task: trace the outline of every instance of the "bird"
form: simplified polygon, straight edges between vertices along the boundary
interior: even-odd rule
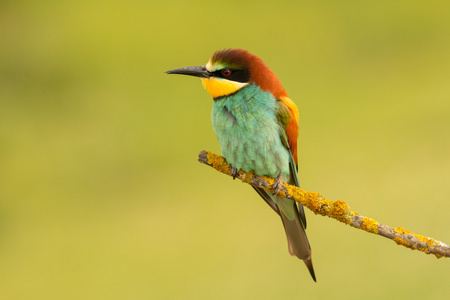
[[[289,254],[303,260],[312,278],[316,281],[311,255],[311,248],[305,230],[307,225],[303,206],[290,199],[283,198],[276,195],[284,182],[300,187],[297,173],[298,169],[297,142],[299,126],[299,111],[296,105],[289,97],[278,78],[269,68],[262,59],[246,50],[242,49],[230,49],[226,48],[213,53],[206,65],[202,66],[191,66],[169,70],[164,73],[187,75],[201,78],[204,87],[209,93],[213,99],[211,118],[213,127],[219,141],[223,156],[231,166],[231,172],[234,179],[238,174],[239,169],[248,172],[252,171],[257,175],[263,175],[276,178],[273,185],[275,193],[271,193],[257,187],[253,187],[262,198],[281,218],[287,238]]]

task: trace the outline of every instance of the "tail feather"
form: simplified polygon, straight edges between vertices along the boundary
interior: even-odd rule
[[[314,281],[316,281],[314,270],[312,263],[311,254],[311,250],[310,246],[304,227],[301,222],[297,211],[295,206],[293,207],[297,212],[294,220],[289,220],[285,215],[281,209],[280,214],[285,230],[287,238],[288,244],[289,253],[293,256],[295,256],[303,260],[311,275]]]
[[[311,257],[308,259],[303,260],[308,269],[310,273],[310,274],[315,282],[316,282],[316,279],[314,270],[312,262]]]
[[[290,254],[299,258],[300,259],[308,259],[311,255],[311,251],[309,243],[307,238],[306,233],[301,224],[298,217],[291,221],[285,216],[283,212],[280,213],[281,217],[285,230],[288,242],[289,250]]]
[[[306,221],[303,208],[300,204],[298,208],[295,202],[291,200],[269,195],[265,190],[258,188],[254,188],[258,193],[281,218],[286,233],[288,244],[289,253],[293,256],[295,256],[303,260],[311,275],[314,281],[316,280],[311,258],[311,248],[305,231],[306,225]]]

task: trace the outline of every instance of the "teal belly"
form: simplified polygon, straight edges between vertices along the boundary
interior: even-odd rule
[[[278,107],[276,101],[271,94],[262,91],[257,87],[252,85],[244,88],[235,94],[215,101],[213,105],[212,116],[212,122],[222,150],[222,154],[233,167],[247,171],[253,171],[259,175],[266,175],[272,177],[277,177],[280,173],[285,178],[289,178],[289,154],[287,149],[283,145],[280,138],[280,128],[276,115]]]

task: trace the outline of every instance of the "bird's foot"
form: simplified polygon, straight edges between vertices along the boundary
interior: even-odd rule
[[[283,178],[281,174],[279,175],[278,175],[273,184],[272,187],[274,189],[273,194],[274,195],[278,193],[281,189],[283,186]]]
[[[237,176],[238,178],[239,174],[239,170],[237,168],[230,166],[231,170],[230,171],[231,175],[233,178],[233,180],[236,179]]]

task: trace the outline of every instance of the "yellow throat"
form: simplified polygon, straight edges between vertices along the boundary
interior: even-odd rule
[[[209,78],[202,78],[202,82],[204,87],[209,93],[213,98],[224,96],[231,94],[237,91],[248,84],[248,83],[237,82],[217,77],[211,77]],[[221,69],[223,66],[219,64],[212,64],[210,60],[206,65],[206,69],[211,72]]]
[[[212,78],[202,78],[202,82],[204,87],[209,93],[213,98],[224,96],[231,94],[242,88],[244,86],[248,84],[249,83],[246,83],[236,82],[220,78],[210,77]]]

